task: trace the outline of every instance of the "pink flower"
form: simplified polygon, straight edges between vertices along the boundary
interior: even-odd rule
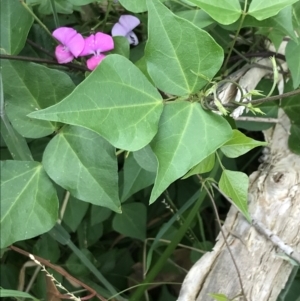
[[[71,28],[65,27],[62,27],[58,28],[52,33],[53,37],[57,39],[61,44],[56,47],[55,51],[55,55],[59,64],[64,64],[72,61],[73,59],[78,57],[82,51],[84,47],[84,40],[81,34],[77,33],[77,31]]]
[[[136,17],[131,15],[122,15],[119,19],[118,23],[115,24],[112,29],[112,36],[122,36],[126,37],[130,44],[137,45],[138,45],[138,39],[136,35],[132,30],[140,24],[140,20]]]
[[[104,58],[105,56],[102,52],[110,51],[110,50],[114,49],[114,42],[111,36],[110,35],[99,32],[94,35],[95,34],[93,34],[88,37],[84,40],[84,47],[81,53],[80,52],[80,56],[84,56],[92,54],[94,55],[91,58],[87,60],[87,66],[90,70],[94,70]]]

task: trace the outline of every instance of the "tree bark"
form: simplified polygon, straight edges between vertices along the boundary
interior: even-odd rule
[[[217,242],[212,252],[206,253],[191,269],[183,282],[178,301],[208,301],[215,300],[207,294],[211,293],[220,293],[226,295],[229,299],[237,297],[233,300],[264,301],[276,301],[278,296],[286,284],[294,266],[287,260],[278,255],[283,252],[277,249],[271,241],[261,234],[245,220],[243,216],[232,206],[225,221],[223,228],[240,273],[246,298],[241,295],[241,288],[236,270],[221,233],[217,238]],[[289,118],[280,110],[279,122],[274,128],[265,132],[265,138],[270,144],[270,159],[268,163],[264,163],[259,170],[253,173],[250,177],[248,204],[251,217],[261,222],[288,245],[298,252],[300,252],[300,157],[290,151],[287,143],[290,125]]]

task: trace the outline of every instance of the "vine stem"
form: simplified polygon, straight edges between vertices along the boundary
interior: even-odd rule
[[[107,8],[105,14],[102,24],[103,24],[102,27],[102,31],[105,31],[105,29],[107,21],[111,8],[112,4],[111,0],[109,0],[107,4]]]
[[[237,31],[235,35],[234,39],[230,48],[224,64],[224,69],[225,71],[230,57],[232,53],[234,47],[238,37],[243,24],[244,20],[246,16],[246,11],[248,2],[249,1],[245,0],[244,7],[242,14],[240,23]]]
[[[238,106],[243,105],[251,104],[254,105],[258,105],[263,103],[277,100],[290,97],[296,95],[300,94],[300,89],[299,89],[292,91],[288,92],[278,95],[272,96],[254,100],[249,101],[241,103],[237,103]],[[235,103],[226,103],[228,104],[223,104],[224,107],[232,108],[237,106],[233,104]],[[215,107],[214,108],[215,110]]]
[[[48,56],[54,59],[56,59],[55,56],[56,55],[54,55],[47,50],[43,48],[43,47],[28,39],[27,38],[26,42],[33,47],[41,51],[47,55]]]
[[[21,61],[25,61],[39,63],[51,64],[53,65],[66,66],[66,67],[75,69],[83,71],[89,71],[89,69],[87,67],[73,63],[63,64],[63,65],[58,63],[57,61],[44,59],[40,58],[29,57],[23,56],[16,56],[12,55],[0,54],[0,59],[16,60]]]
[[[54,19],[54,22],[57,29],[60,25],[59,26],[59,21],[55,5],[55,1],[54,0],[50,0],[51,7]]]
[[[283,98],[285,98],[290,97],[295,95],[300,94],[300,89],[299,89],[292,91],[288,92],[278,95],[268,97],[260,99],[249,101],[244,103],[244,104],[248,104],[250,103],[254,105],[255,104],[260,104],[266,102],[277,100]]]
[[[34,13],[24,1],[25,0],[19,0],[22,5],[32,16],[37,23],[45,30],[47,34],[51,36],[51,38],[57,42],[54,38],[51,33],[45,25]]]

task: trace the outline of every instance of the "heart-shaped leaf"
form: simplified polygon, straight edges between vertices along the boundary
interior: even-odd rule
[[[159,196],[171,183],[184,175],[193,167],[214,152],[227,141],[231,138],[232,134],[231,128],[225,119],[218,115],[204,111],[199,103],[193,103],[181,101],[169,103],[165,106],[161,119],[158,132],[151,144],[153,150],[157,157],[159,163],[157,176],[154,187],[151,194],[150,203],[153,203]]]
[[[254,16],[257,20],[261,20],[266,19],[275,15],[281,10],[286,7],[298,1],[299,0],[263,0],[265,1],[257,0],[252,0],[250,4],[248,14]]]
[[[147,3],[146,5],[147,0],[119,0],[119,1],[126,10],[136,13],[144,12],[147,11]],[[160,0],[162,2],[166,0]]]
[[[188,0],[192,3],[193,3],[202,9],[208,14],[215,20],[220,23],[226,25],[231,24],[238,20],[242,13],[240,5],[239,0],[221,0],[223,1],[217,0]]]
[[[155,172],[150,172],[142,168],[136,161],[131,153],[125,160],[123,177],[124,179],[121,196],[122,203],[135,193],[153,184],[155,179]]]
[[[285,56],[286,54],[286,60],[292,76],[293,82],[293,88],[296,89],[300,84],[300,37],[298,40],[298,44],[292,40],[288,42],[287,46],[286,47],[286,51]]]
[[[21,51],[25,44],[28,33],[31,27],[33,22],[33,18],[29,12],[23,7],[20,1],[16,0],[10,0],[8,1],[1,1],[1,5],[0,16],[1,24],[0,29],[1,37],[0,48],[5,51],[6,54],[16,55]]]
[[[213,39],[207,32],[202,30],[186,20],[175,15],[161,3],[157,0],[147,1],[149,18],[148,31],[148,40],[145,51],[145,57],[149,74],[157,87],[164,92],[180,96],[190,94],[196,92],[200,89],[215,75],[222,65],[223,59],[223,50]]]
[[[233,137],[228,141],[221,147],[222,152],[228,157],[231,158],[235,158],[240,156],[246,153],[252,149],[259,146],[265,146],[268,144],[265,142],[258,141],[248,137],[239,131],[237,130],[233,130]]]
[[[121,212],[118,191],[117,161],[114,147],[110,145],[107,141],[97,134],[93,132],[83,128],[72,126],[66,126],[50,141],[45,150],[43,158],[43,166],[50,177],[58,184],[67,190],[78,199],[94,204],[109,208],[117,212]]]
[[[231,198],[235,205],[237,206],[247,219],[248,221],[252,221],[248,211],[247,199],[248,193],[249,180],[247,175],[241,172],[226,170],[224,170],[221,176],[219,183],[219,187],[227,196]]]
[[[146,228],[147,214],[145,205],[141,203],[131,203],[122,205],[122,214],[116,214],[113,219],[113,223],[112,225],[114,230],[124,235],[144,241],[146,237]]]
[[[15,129],[23,136],[29,138],[38,138],[46,136],[50,134],[57,129],[57,124],[52,122],[33,119],[27,116],[29,113],[46,108],[55,104],[71,93],[75,86],[71,79],[66,73],[37,64],[25,62],[11,61],[6,61],[1,61],[3,73],[3,79],[4,93],[6,105],[6,112]]]
[[[203,160],[198,164],[191,169],[182,179],[185,179],[193,175],[198,174],[206,173],[212,170],[215,164],[215,154],[211,154]]]
[[[44,233],[50,230],[54,225],[57,219],[58,213],[58,200],[55,189],[40,163],[31,161],[1,161],[1,196],[0,225],[1,229],[0,244],[1,249],[17,241],[28,239]]]
[[[149,82],[137,67],[127,59],[119,55],[114,54],[106,57],[101,63],[71,94],[58,104],[47,109],[31,113],[30,117],[47,120],[58,121],[74,125],[78,125],[92,130],[98,133],[106,139],[113,145],[118,148],[133,151],[140,149],[149,143],[157,132],[159,119],[163,108],[162,99],[159,93]]]

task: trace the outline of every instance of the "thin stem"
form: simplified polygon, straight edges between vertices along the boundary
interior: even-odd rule
[[[246,0],[245,0],[244,7],[242,14],[240,23],[237,31],[235,35],[234,39],[232,43],[232,45],[226,58],[224,65],[224,69],[225,71],[230,57],[232,53],[234,47],[238,37],[244,21],[246,14],[247,5],[248,1]]]
[[[59,21],[55,5],[55,1],[54,0],[50,0],[50,3],[54,19],[54,23],[56,28],[57,28],[61,25],[59,25]]]
[[[47,50],[42,47],[34,42],[28,39],[27,38],[26,42],[33,47],[39,50],[44,53],[50,57],[54,59],[56,59],[54,55]]]
[[[286,59],[284,55],[279,53],[277,53],[270,51],[263,51],[265,52],[262,52],[246,53],[242,55],[246,58],[261,57],[268,57],[273,56],[278,59],[284,60],[285,61]],[[240,55],[236,55],[231,57],[230,56],[229,62],[231,62],[236,61],[240,59]]]
[[[228,251],[229,253],[236,270],[238,277],[241,289],[243,295],[245,300],[247,301],[246,293],[245,292],[243,287],[242,278],[239,269],[232,253],[225,234],[223,230],[217,208],[213,197],[206,185],[205,183],[199,175],[198,177],[204,188],[211,201],[212,204],[216,215],[218,224],[225,243]],[[216,185],[213,184],[214,188]]]
[[[250,103],[254,105],[263,103],[271,101],[278,100],[280,99],[289,97],[300,94],[300,89],[299,89],[292,91],[288,92],[278,95],[268,97],[260,99],[250,101],[246,102],[243,103],[246,104]]]
[[[162,284],[166,285],[170,284],[171,285],[179,285],[179,286],[183,283],[175,282],[154,282],[152,283],[143,283],[132,286],[121,291],[119,294],[126,292],[138,287],[152,285],[162,285]],[[108,301],[113,299],[119,295],[117,294],[115,295],[114,295],[107,299]]]
[[[221,159],[217,151],[215,153],[221,168],[222,168],[223,172],[225,169],[225,168],[222,163]]]
[[[279,119],[277,118],[271,118],[257,117],[245,116],[241,116],[234,119],[237,121],[242,121],[255,122],[272,123],[278,123],[279,121]]]
[[[32,16],[37,23],[45,30],[47,34],[51,36],[51,38],[55,40],[56,41],[53,37],[51,33],[45,25],[34,13],[24,1],[25,0],[19,0],[23,6]]]
[[[116,156],[118,156],[124,152],[126,151],[121,149],[117,151],[116,152]]]
[[[198,249],[198,248],[191,247],[187,245],[181,244],[180,243],[177,245],[183,248],[187,249],[203,254],[204,254],[208,251]],[[164,243],[169,244],[171,243],[171,240],[161,239],[159,239],[159,241]],[[157,238],[148,238],[147,237],[146,242],[149,241],[153,241]]]
[[[277,100],[290,97],[296,95],[300,94],[300,89],[299,89],[292,91],[288,92],[278,95],[268,97],[254,100],[249,101],[241,103],[237,103],[238,106],[250,104],[250,103],[253,105],[258,105],[263,103]],[[237,106],[233,104],[235,103],[230,102],[232,103],[223,104],[223,106],[229,108],[233,108]],[[216,109],[217,107],[216,108],[215,106],[210,109]],[[213,100],[212,98],[211,100]]]
[[[0,54],[0,59],[16,60],[21,61],[25,61],[39,63],[49,64],[63,66],[70,68],[75,69],[82,71],[88,71],[90,70],[86,67],[78,64],[73,63],[63,64],[63,65],[58,63],[57,61],[44,59],[40,58],[29,57],[21,56],[8,55],[4,54]]]
[[[68,191],[66,191],[64,199],[62,203],[60,214],[60,217],[58,221],[57,221],[60,225],[61,223],[61,222],[63,219],[65,211],[67,207],[68,202],[70,197],[70,192]]]
[[[105,29],[108,17],[111,9],[111,4],[112,6],[111,0],[108,0],[107,7],[103,21],[102,26],[102,31],[105,31]]]

